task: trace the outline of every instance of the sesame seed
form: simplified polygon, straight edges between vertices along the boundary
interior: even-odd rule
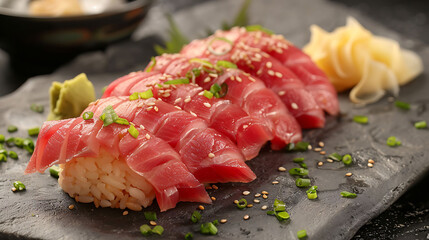
[[[278,171],[283,172],[287,171],[285,170],[287,169],[283,167],[279,167],[278,170]]]
[[[245,220],[247,220],[251,217],[249,215],[245,215],[243,218]]]
[[[314,151],[318,152],[322,151],[322,148],[315,148]]]
[[[216,190],[219,188],[215,185],[212,185],[212,188]]]
[[[176,109],[181,110],[182,110],[182,108],[178,106],[174,106]]]
[[[250,191],[243,191],[243,193],[242,194],[246,196],[250,194]]]
[[[151,102],[146,104],[149,106],[154,106],[156,104],[153,102]]]
[[[158,224],[154,221],[150,221],[150,223],[149,221],[150,225],[155,226]]]
[[[253,196],[258,197],[262,196],[261,195],[260,193],[257,193]]]
[[[185,99],[184,102],[187,103],[191,101],[191,98],[189,97]]]
[[[277,72],[275,74],[276,77],[281,78],[282,78],[283,75],[281,74],[283,73]]]
[[[159,110],[157,106],[154,106],[154,109],[157,113]]]
[[[268,196],[264,194],[264,195],[261,196],[265,199],[269,198],[268,197]]]
[[[146,108],[147,111],[149,111],[153,109],[152,105],[151,107]]]
[[[280,91],[279,90],[278,95],[281,96],[285,95],[285,91]]]
[[[368,167],[372,168],[374,165],[372,163],[368,163]]]
[[[243,129],[245,129],[249,127],[248,125],[243,125]]]
[[[174,103],[176,104],[182,100],[182,98],[179,98],[175,99]]]
[[[11,187],[11,191],[15,192],[17,190],[14,186],[12,189]]]
[[[234,200],[233,203],[236,204],[240,202],[238,200]]]
[[[266,191],[262,191],[261,193],[266,195],[270,194]]]
[[[324,142],[321,141],[317,144],[319,144],[319,146],[323,148],[325,146]]]
[[[204,79],[204,83],[207,83],[211,81],[211,78],[210,77],[207,77]]]
[[[271,68],[272,66],[272,62],[267,62],[266,65],[267,68]]]
[[[219,76],[215,73],[209,73],[209,76],[215,78],[217,78]]]
[[[272,70],[268,70],[268,75],[273,76],[275,75],[275,72]]]
[[[253,204],[249,204],[245,207],[249,208],[253,207]]]
[[[242,82],[242,79],[238,76],[237,75],[236,79],[238,82]]]
[[[352,176],[352,174],[353,173],[349,172],[344,175],[348,177]]]
[[[374,164],[376,162],[374,160],[370,159],[369,158],[368,163]]]
[[[326,159],[327,162],[332,163],[334,161],[331,159]]]
[[[129,212],[127,211],[125,211],[121,214],[124,216],[128,215]]]
[[[321,156],[322,155],[325,155],[326,153],[326,151],[320,151]]]
[[[269,207],[267,205],[263,205],[261,208],[263,210],[265,210]]]
[[[215,154],[211,153],[209,153],[208,156],[210,158],[214,158],[215,156]]]
[[[221,219],[220,222],[221,223],[223,224],[227,222],[227,219]]]
[[[72,204],[67,207],[71,210],[74,209],[75,206]]]
[[[299,108],[297,104],[296,103],[292,103],[291,105],[292,109],[298,109]]]
[[[310,145],[308,145],[307,149],[310,150],[312,150],[312,146]]]
[[[230,78],[232,82],[233,81],[235,80],[235,76],[231,76]]]
[[[165,93],[164,92],[163,97],[165,97],[165,98],[170,96],[170,93]]]
[[[260,203],[260,201],[261,200],[257,199],[252,200],[256,203]]]
[[[212,189],[212,187],[210,186],[206,186],[205,189],[208,190]]]
[[[197,116],[194,112],[190,111],[189,113],[194,116],[197,117]]]
[[[319,163],[318,161],[318,166],[322,166],[324,163],[320,161]]]
[[[146,138],[147,139],[149,140],[151,137],[147,132],[145,136]]]
[[[204,95],[204,91],[202,91],[197,94],[200,96]]]
[[[212,196],[211,199],[213,201],[217,200],[216,199],[216,198]]]
[[[203,210],[205,209],[204,206],[200,205],[199,204],[198,209]]]
[[[273,181],[272,184],[274,185],[279,184],[279,181]]]
[[[142,125],[138,126],[143,130],[145,130],[145,127]]]
[[[262,73],[262,69],[260,69],[257,71],[257,75],[261,75]]]
[[[207,102],[205,102],[204,105],[205,106],[209,108],[211,107],[211,104]]]
[[[257,81],[254,79],[255,78],[249,77],[249,80],[253,82]]]

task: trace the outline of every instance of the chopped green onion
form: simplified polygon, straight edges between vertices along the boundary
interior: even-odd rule
[[[103,94],[104,94],[106,90],[109,86],[104,86],[101,91],[102,93]]]
[[[192,70],[192,74],[193,73],[195,77],[199,77],[201,74],[201,70],[197,68],[193,68]]]
[[[254,31],[261,31],[273,36],[274,32],[261,26],[262,25],[250,25],[245,27],[247,31],[251,32]]]
[[[22,148],[24,145],[24,140],[23,138],[15,137],[13,141],[13,142],[15,145],[16,146]]]
[[[297,236],[299,240],[300,238],[300,240],[306,238],[307,236],[306,230],[301,230],[297,232]]]
[[[131,101],[139,99],[139,93],[137,92],[135,92],[129,96],[129,100]]]
[[[4,155],[8,156],[8,154],[7,150],[3,149],[0,149],[0,154],[4,154]]]
[[[84,112],[83,115],[83,119],[85,120],[89,120],[93,118],[94,113],[90,111],[86,111],[88,112]]]
[[[191,221],[194,223],[196,223],[200,221],[201,220],[201,216],[200,212],[195,210],[191,216]]]
[[[31,136],[37,136],[39,134],[40,128],[38,127],[34,127],[36,128],[32,128],[28,129],[28,135]]]
[[[190,232],[189,232],[185,235],[184,239],[187,240],[192,240],[193,238],[193,234]]]
[[[233,42],[227,39],[228,38],[220,37],[215,37],[208,43],[208,47],[207,50],[213,54],[219,56],[227,54],[228,52],[232,50],[233,46]],[[217,40],[219,40],[227,43],[231,45],[230,46],[228,49],[225,49],[221,52],[216,52],[212,47],[213,43]]]
[[[337,153],[333,153],[329,155],[328,158],[336,161],[341,161],[343,158],[343,156]]]
[[[342,161],[345,165],[350,165],[353,161],[353,160],[350,154],[347,154],[343,156]]]
[[[189,84],[190,82],[188,78],[178,78],[180,79],[175,79],[164,82],[164,84],[170,84],[174,85],[183,84]]]
[[[353,121],[357,123],[363,124],[367,124],[368,122],[368,118],[367,116],[357,115],[353,117]]]
[[[308,199],[312,200],[317,198],[317,188],[319,187],[315,186],[310,187],[307,191],[306,191]]]
[[[299,152],[307,151],[308,149],[309,143],[307,142],[299,142],[295,144],[293,143],[291,143],[287,145],[287,150],[290,151],[301,151]]]
[[[17,191],[22,191],[26,189],[25,185],[20,181],[15,181],[13,184],[13,185]]]
[[[295,184],[296,182],[296,186],[301,188],[310,186],[311,182],[311,180],[309,179],[297,178]]]
[[[10,133],[15,132],[19,129],[15,126],[13,125],[9,125],[11,126],[8,126],[7,131]]]
[[[30,139],[24,139],[23,144],[23,148],[29,152],[29,153],[33,153],[34,149],[34,142]]]
[[[290,218],[290,216],[287,212],[283,211],[281,212],[276,213],[276,216],[279,221],[281,221],[286,220]]]
[[[55,178],[59,178],[59,174],[61,170],[62,169],[58,166],[57,165],[53,165],[53,166],[49,168],[49,172],[51,176]]]
[[[239,209],[244,209],[247,205],[247,200],[243,198],[241,199],[236,203],[238,204],[236,204]]]
[[[273,206],[274,206],[274,211],[277,212],[284,211],[286,210],[284,201],[278,200],[280,199],[275,199]]]
[[[101,117],[100,115],[100,119],[103,121],[103,125],[106,127],[113,123],[118,119],[118,115],[115,112],[112,106],[113,105],[108,105],[103,111]]]
[[[128,131],[131,135],[132,136],[135,138],[137,138],[139,135],[139,131],[133,126],[135,125],[130,125],[129,129],[128,130]]]
[[[293,168],[289,170],[290,175],[297,176],[307,176],[308,174],[308,170],[303,168]]]
[[[271,215],[271,216],[276,214],[275,211],[270,211],[272,210],[268,211],[267,212],[266,211],[267,215]]]
[[[151,58],[151,62],[150,66],[146,69],[146,72],[151,72],[153,68],[156,64],[156,59],[153,55]]]
[[[416,129],[423,129],[427,128],[427,124],[426,121],[418,121],[420,122],[416,122],[414,125]]]
[[[14,145],[11,145],[15,143],[14,142],[15,138],[14,137],[10,137],[12,138],[9,138],[5,141],[7,146],[9,146],[10,147]]]
[[[202,234],[211,235],[216,235],[218,231],[217,227],[211,222],[207,222],[209,223],[205,223],[201,225],[200,230]]]
[[[304,157],[299,157],[301,158],[295,158],[294,157],[293,162],[297,163],[300,163],[304,161],[305,160]]]
[[[7,155],[3,154],[0,154],[0,162],[7,162]]]
[[[4,146],[1,142],[0,145],[0,149],[4,149]]]
[[[156,221],[157,219],[156,212],[150,211],[146,211],[148,212],[144,212],[145,219],[151,221]]]
[[[237,69],[237,65],[231,62],[222,60],[220,60],[216,62],[216,66],[218,67],[229,68]]]
[[[35,112],[39,113],[43,113],[44,111],[44,106],[42,105],[33,103],[32,105],[31,103],[30,109]]]
[[[119,116],[115,121],[115,123],[123,125],[130,125],[130,123],[128,122],[129,121],[123,118],[119,118]]]
[[[395,101],[395,106],[398,108],[405,110],[409,110],[410,108],[410,104],[405,102],[399,101]]]
[[[16,160],[17,158],[18,160],[18,156],[17,153],[13,151],[9,151],[8,153],[9,157]]]
[[[193,58],[188,61],[191,63],[198,63],[209,68],[214,68],[213,64],[206,60],[201,59],[197,58]]]
[[[152,229],[152,233],[159,234],[157,235],[162,235],[164,231],[164,228],[162,226],[158,225],[157,225]]]
[[[219,86],[217,83],[214,83],[210,88],[210,93],[211,91],[214,95],[215,94],[221,90],[220,84]]]
[[[402,143],[395,138],[397,137],[391,136],[387,139],[387,141],[386,142],[388,146],[393,147],[400,146],[401,144]]]
[[[5,141],[5,136],[2,134],[0,134],[0,143],[4,143]]]
[[[218,220],[214,220],[212,223],[216,226],[220,225],[219,224],[219,221]]]
[[[151,227],[149,225],[145,224],[140,226],[140,231],[144,236],[148,236],[152,231]]]
[[[345,191],[343,191],[340,193],[342,197],[347,198],[355,198],[358,196],[354,193],[352,193]]]
[[[221,86],[221,90],[216,93],[215,96],[217,98],[221,98],[225,97],[228,92],[228,85],[226,83],[222,83]]]
[[[204,91],[203,96],[209,99],[213,98],[213,93],[209,91],[205,90]]]
[[[300,167],[307,169],[308,168],[306,163],[302,162],[299,163]]]
[[[144,99],[148,99],[152,97],[153,97],[153,93],[151,89],[148,89],[148,90],[144,92],[140,92],[139,94],[140,98]]]

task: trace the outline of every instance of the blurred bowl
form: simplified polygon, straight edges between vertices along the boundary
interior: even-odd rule
[[[10,9],[0,6],[0,47],[8,53],[12,59],[17,59],[28,62],[52,61],[57,63],[71,58],[82,52],[97,49],[101,49],[114,42],[128,38],[138,26],[141,21],[146,15],[153,0],[128,0],[119,8],[96,14],[61,17],[40,17],[14,11]]]

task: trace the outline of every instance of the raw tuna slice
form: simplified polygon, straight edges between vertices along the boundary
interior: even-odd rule
[[[89,162],[95,158],[95,163],[91,167],[97,169],[97,162],[104,162],[108,157],[124,163],[133,171],[144,178],[140,181],[147,181],[151,185],[146,193],[149,194],[153,187],[161,212],[175,207],[178,201],[188,201],[210,203],[210,199],[203,186],[189,171],[180,159],[179,154],[164,141],[156,137],[146,130],[137,127],[139,135],[136,139],[128,133],[129,126],[114,123],[108,126],[103,126],[103,122],[96,118],[89,120],[84,120],[81,117],[63,120],[47,122],[43,125],[37,141],[34,153],[25,171],[27,173],[32,173],[38,171],[42,173],[50,166],[54,164],[65,164],[64,172],[72,172],[72,169],[67,169],[68,163],[79,159]],[[97,201],[97,194],[81,193],[80,199],[84,202],[89,201],[99,202],[103,198],[108,198],[116,191],[112,190],[124,186],[123,192],[127,192],[129,188],[125,189],[125,185],[133,184],[138,185],[140,183],[129,183],[113,182],[110,187],[105,186],[101,178],[98,184],[102,184],[103,192],[110,188],[112,192],[102,193],[107,196],[100,195]],[[85,188],[89,183],[89,179],[94,179],[92,175],[85,169],[73,172],[81,184],[76,189]],[[67,181],[60,177],[63,189],[71,195],[73,190],[67,185]],[[145,194],[135,188],[128,191],[130,195],[142,195],[145,199]],[[121,173],[115,170],[116,175],[112,175],[109,179],[118,179]],[[113,199],[119,203],[122,199]],[[108,167],[101,163],[101,168]],[[107,156],[101,153],[107,152]],[[106,182],[112,182],[112,180],[108,181],[108,176]],[[81,130],[76,133],[76,129]]]
[[[101,99],[90,105],[85,111],[92,111],[96,117],[101,116],[106,105],[111,105],[118,116],[124,118],[138,126],[142,126],[156,136],[166,141],[174,148],[178,151],[183,161],[192,174],[201,182],[205,183],[214,182],[248,182],[253,180],[257,177],[244,162],[243,156],[232,141],[215,130],[207,127],[207,123],[202,119],[197,117],[170,104],[154,98],[144,99],[129,100],[129,97],[110,97]]]
[[[291,70],[304,84],[306,89],[311,93],[319,106],[330,114],[334,115],[338,114],[339,110],[337,95],[335,89],[327,77],[316,65],[311,59],[311,58],[284,38],[282,35],[271,34],[260,30],[248,31],[244,28],[235,27],[228,31],[217,31],[214,36],[223,37],[237,44],[243,43],[247,46],[259,49],[267,53],[281,62],[285,66]]]
[[[240,70],[223,67],[215,61],[209,62],[205,60],[188,58],[182,55],[163,55],[156,58],[158,63],[152,68],[175,76],[185,76],[197,68],[199,75],[192,78],[196,83],[205,89],[210,89],[215,83],[221,86],[225,83],[228,87],[228,91],[224,98],[230,100],[234,103],[242,107],[249,115],[263,120],[271,127],[274,138],[271,145],[273,149],[280,149],[289,143],[300,141],[302,137],[301,133],[301,129],[297,122],[285,107],[281,100],[273,91],[267,88],[261,80],[246,73]]]
[[[179,107],[188,112],[194,114],[203,119],[208,123],[210,127],[218,131],[235,142],[243,154],[246,160],[256,157],[262,147],[265,143],[273,138],[269,127],[263,122],[259,118],[251,117],[238,106],[225,99],[212,97],[209,98],[202,95],[202,88],[194,84],[161,84],[174,79],[171,75],[163,74],[156,74],[145,72],[132,73],[116,80],[109,85],[104,94],[103,98],[111,96],[128,96],[136,92],[143,92],[151,89],[155,98],[160,98],[164,101]]]

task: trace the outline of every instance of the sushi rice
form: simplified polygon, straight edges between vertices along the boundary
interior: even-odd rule
[[[64,164],[60,164],[61,170],[58,181],[62,189],[78,202],[87,203],[94,202],[96,207],[107,207],[124,209],[126,208],[136,211],[140,211],[144,208],[152,204],[155,197],[155,193],[151,184],[146,181],[144,177],[136,173],[127,165],[123,159],[115,158],[106,151],[101,149],[100,154],[97,158],[89,157],[81,157],[75,158]]]

